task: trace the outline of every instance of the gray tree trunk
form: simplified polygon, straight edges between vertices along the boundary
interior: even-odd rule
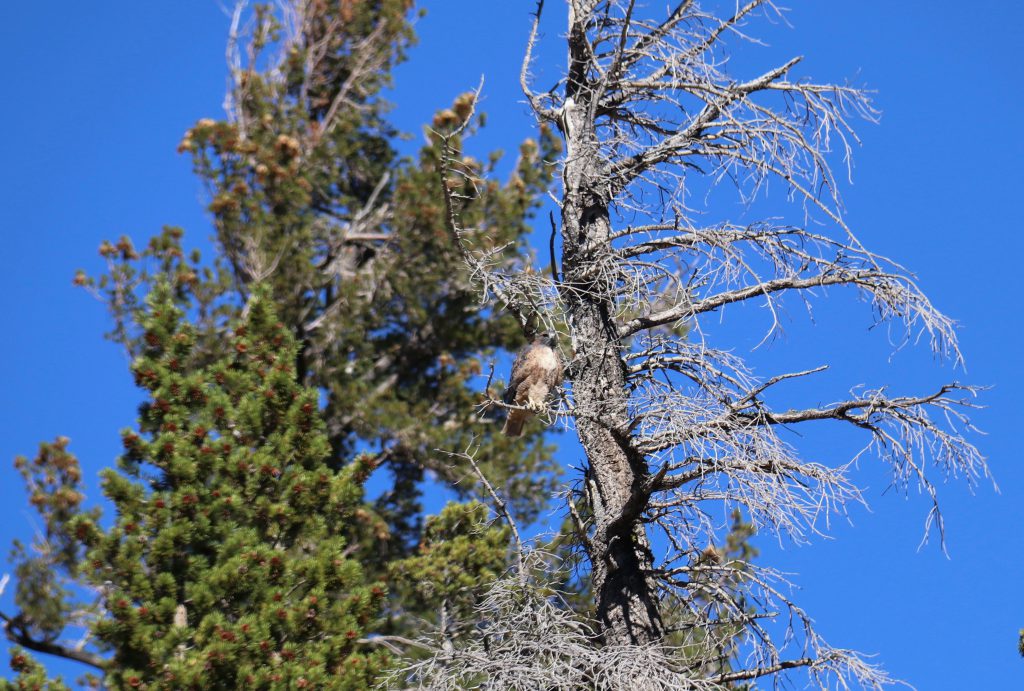
[[[596,523],[590,556],[597,613],[605,642],[619,644],[657,642],[663,635],[658,600],[646,576],[653,564],[645,533],[635,520],[638,513],[634,498],[640,495],[648,472],[645,461],[630,445],[626,371],[613,312],[613,288],[593,260],[594,249],[609,247],[611,230],[606,172],[602,169],[592,117],[588,116],[592,92],[585,83],[586,56],[579,27],[574,27],[569,37],[574,60],[568,94],[575,105],[564,109],[561,125],[569,153],[564,171],[564,197],[562,201],[563,295],[572,329],[578,366],[573,377],[573,393],[578,412],[577,429],[589,463],[588,498]]]

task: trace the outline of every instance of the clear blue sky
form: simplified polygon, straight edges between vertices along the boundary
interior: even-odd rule
[[[953,378],[991,386],[975,419],[988,436],[978,439],[1002,492],[983,484],[974,497],[957,481],[939,487],[947,520],[948,559],[934,543],[917,551],[927,504],[918,494],[883,493],[887,478],[879,463],[866,459],[859,470],[873,511],[858,509],[832,527],[834,539],[799,548],[762,541],[763,562],[793,573],[802,590],[794,594],[832,644],[872,653],[895,675],[922,689],[1016,688],[1024,678],[1024,662],[1016,654],[1016,632],[1024,623],[1021,575],[1024,570],[1024,464],[1020,460],[1017,394],[1024,386],[1018,341],[1023,332],[1018,284],[1024,244],[1017,226],[1021,185],[1022,63],[1019,50],[1024,6],[1008,2],[793,2],[792,30],[768,26],[767,62],[782,54],[806,55],[801,73],[828,80],[854,79],[876,91],[883,122],[859,128],[865,144],[856,154],[855,183],[844,192],[851,224],[868,247],[896,259],[918,274],[921,286],[939,308],[959,320],[968,373],[955,371],[917,351],[892,356],[883,334],[868,333],[869,313],[843,300],[818,304],[813,330],[804,315],[794,310],[784,336],[752,359],[770,373],[792,365],[836,364],[821,399],[834,400],[851,385],[891,383],[894,393],[916,393]],[[3,335],[0,339],[0,512],[0,545],[34,530],[11,459],[62,433],[70,437],[90,480],[119,453],[118,429],[133,423],[138,398],[120,350],[100,337],[110,324],[102,306],[69,282],[76,268],[100,271],[99,240],[129,233],[140,243],[164,224],[182,225],[193,242],[204,242],[210,227],[188,160],[173,151],[181,135],[198,117],[219,117],[224,84],[223,43],[228,21],[215,0],[110,1],[99,3],[10,3],[0,25],[0,64],[4,64],[0,212]],[[410,151],[431,114],[486,75],[485,104],[490,124],[475,144],[479,153],[498,147],[511,151],[532,130],[515,81],[532,1],[434,0],[419,25],[420,44],[396,74],[394,122],[415,137],[403,147]],[[853,440],[814,434],[805,441],[809,455],[836,462]],[[540,83],[552,82],[564,53],[557,43],[558,23],[550,25]],[[751,334],[723,331],[732,340],[718,344],[745,355],[758,339]],[[0,602],[10,611],[10,592]]]

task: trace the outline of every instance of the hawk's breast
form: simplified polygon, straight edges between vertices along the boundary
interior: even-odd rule
[[[531,354],[531,361],[533,365],[546,371],[556,370],[559,366],[558,358],[554,350],[548,347],[536,348]]]

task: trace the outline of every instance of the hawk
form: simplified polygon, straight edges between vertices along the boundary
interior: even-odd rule
[[[522,406],[529,409],[510,409],[502,431],[505,435],[513,437],[521,435],[524,424],[535,412],[539,412],[545,407],[547,399],[554,389],[561,384],[563,374],[561,358],[555,348],[557,336],[555,332],[547,331],[536,334],[532,343],[523,347],[517,355],[512,367],[509,385],[503,396],[503,401],[509,405]]]

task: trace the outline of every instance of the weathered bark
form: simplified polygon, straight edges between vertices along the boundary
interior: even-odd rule
[[[596,92],[588,81],[591,57],[584,26],[571,11],[569,32],[570,60],[567,99],[559,123],[567,143],[562,205],[563,282],[561,289],[573,335],[577,364],[572,385],[577,412],[577,430],[589,462],[587,495],[595,521],[595,530],[589,553],[599,625],[606,644],[651,643],[662,639],[663,629],[656,596],[645,575],[651,571],[652,559],[644,530],[637,522],[639,512],[636,498],[642,493],[647,473],[645,460],[630,446],[625,362],[621,354],[618,330],[613,314],[613,285],[594,267],[593,254],[609,246],[611,231],[607,177],[600,156],[591,105]]]
[[[595,520],[595,531],[590,554],[597,613],[604,641],[616,644],[657,642],[663,635],[657,599],[645,576],[653,565],[643,528],[637,524],[638,508],[634,498],[642,493],[646,475],[645,462],[629,447],[624,364],[619,354],[606,305],[585,296],[571,304],[570,313],[575,328],[580,366],[574,380],[575,403],[584,413],[577,418],[577,430],[589,462],[588,497]]]

